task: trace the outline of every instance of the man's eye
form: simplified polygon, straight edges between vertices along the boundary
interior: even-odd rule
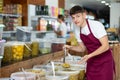
[[[78,17],[80,17],[80,15],[75,16]]]
[[[74,19],[74,17],[71,18]]]

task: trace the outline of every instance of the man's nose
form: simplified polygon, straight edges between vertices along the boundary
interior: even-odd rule
[[[76,20],[78,19],[74,18],[74,22],[78,21]]]

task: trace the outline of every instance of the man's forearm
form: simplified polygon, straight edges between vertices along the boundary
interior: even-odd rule
[[[68,49],[71,50],[78,52],[84,52],[85,50],[85,49],[79,46],[72,46]]]

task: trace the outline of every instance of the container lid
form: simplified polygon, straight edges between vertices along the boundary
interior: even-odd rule
[[[32,72],[25,72],[25,75],[24,72],[16,72],[11,74],[11,78],[15,79],[15,80],[24,80],[25,79],[25,77],[30,80],[35,79],[36,75],[35,73],[32,73]],[[25,76],[26,75],[26,76]]]
[[[0,23],[0,27],[5,27],[5,25],[1,24]]]
[[[22,26],[20,27],[15,27],[18,29],[24,32],[31,32],[32,31],[32,27]]]
[[[16,45],[24,45],[25,43],[24,42],[14,41],[8,41],[5,45],[5,46]]]
[[[65,44],[66,43],[66,39],[64,38],[56,38],[52,40],[52,43],[61,44]]]
[[[0,43],[5,42],[7,41],[5,40],[0,40]]]

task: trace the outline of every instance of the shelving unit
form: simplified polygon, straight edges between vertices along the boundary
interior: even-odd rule
[[[46,20],[47,21],[52,21],[50,22],[55,21],[53,22],[57,21],[57,18],[55,17],[43,15],[37,16],[39,15],[36,16],[35,14],[33,17],[32,15],[29,19],[28,24],[29,22],[28,26],[32,26],[34,31],[34,27],[35,27],[39,24],[39,20],[42,19]]]
[[[16,14],[0,14],[0,16],[4,16],[13,17],[22,17],[22,15]]]
[[[38,38],[42,38],[48,33],[54,33],[54,31],[31,31],[31,41],[33,37],[33,39]],[[4,39],[8,41],[10,40],[14,41],[12,40],[16,40],[16,31],[3,31],[3,35],[2,33],[3,39]]]

